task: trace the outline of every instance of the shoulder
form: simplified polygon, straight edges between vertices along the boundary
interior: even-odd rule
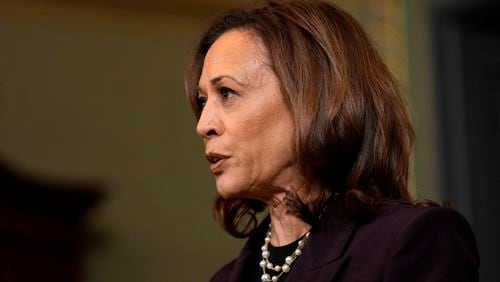
[[[402,204],[394,204],[381,209],[379,213],[375,218],[368,222],[363,224],[359,224],[352,242],[353,251],[361,251],[367,246],[377,250],[375,255],[383,256],[387,257],[400,248],[415,247],[433,243],[445,244],[450,243],[452,239],[461,244],[465,244],[471,249],[475,250],[475,240],[469,224],[465,218],[459,213],[453,209],[440,207],[427,207],[423,208]],[[437,247],[441,248],[445,245]]]
[[[441,207],[418,207],[402,205],[394,205],[383,208],[378,216],[370,222],[359,226],[359,231],[361,236],[365,235],[376,239],[380,243],[395,252],[400,248],[405,248],[421,246],[427,244],[432,246],[435,252],[452,246],[469,249],[473,252],[477,252],[475,239],[469,223],[460,213],[453,209]]]
[[[469,223],[460,213],[453,209],[441,207],[433,207],[419,208],[409,206],[400,211],[388,216],[400,221],[400,226],[397,231],[393,252],[397,253],[412,247],[417,247],[421,248],[425,246],[431,250],[433,255],[438,256],[455,254],[459,255],[459,252],[467,250],[470,257],[478,257],[475,238],[471,227]]]
[[[384,208],[381,213],[382,216],[386,216],[389,218],[400,218],[408,220],[417,219],[430,219],[437,220],[450,219],[454,220],[463,221],[466,223],[465,219],[460,213],[455,210],[451,208],[445,207],[418,207],[408,204],[394,204],[396,205],[391,205]]]
[[[448,278],[453,277],[452,281],[477,281],[477,273],[479,265],[479,257],[475,239],[471,228],[467,220],[459,213],[452,208],[432,207],[421,208],[408,205],[397,205],[384,208],[378,217],[366,226],[384,247],[384,251],[388,260],[385,269],[385,277],[390,281],[444,281]]]
[[[420,229],[427,230],[459,230],[472,235],[470,225],[464,217],[454,209],[441,207],[416,207],[411,205],[399,204],[383,207],[380,212],[372,221],[360,225],[360,230],[367,229],[373,234],[373,231],[379,230],[385,234],[392,233],[396,236],[402,235],[404,232],[415,231]]]
[[[460,213],[453,209],[442,207],[416,207],[409,205],[392,205],[384,208],[376,219],[367,225],[372,225],[376,228],[382,228],[386,231],[393,231],[395,236],[400,240],[406,237],[412,237],[416,235],[425,239],[425,234],[430,234],[434,237],[442,233],[452,236],[455,234],[465,237],[476,243],[470,226],[468,222]]]
[[[440,281],[459,281],[463,282],[478,281],[479,257],[475,239],[470,225],[462,215],[453,209],[438,207],[415,207],[411,205],[396,204],[382,208],[377,216],[369,222],[362,224],[358,224],[347,249],[345,255],[350,257],[350,271],[345,272],[346,281],[366,281],[367,277],[377,281],[397,282],[402,281],[410,282],[423,281],[429,282]],[[374,277],[379,277],[378,281]]]
[[[221,268],[214,274],[210,280],[210,282],[217,282],[228,281],[232,272],[236,259],[234,259],[225,265]]]

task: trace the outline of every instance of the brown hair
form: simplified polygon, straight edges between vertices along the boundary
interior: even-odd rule
[[[408,187],[409,160],[414,140],[414,133],[407,111],[405,102],[400,93],[395,80],[375,49],[364,31],[354,18],[337,6],[319,1],[301,1],[279,2],[272,1],[259,8],[234,10],[215,19],[204,34],[188,66],[185,78],[185,89],[195,114],[199,118],[201,110],[197,103],[197,87],[206,53],[217,38],[229,30],[242,29],[253,32],[261,38],[274,71],[280,82],[281,92],[294,119],[295,131],[294,157],[307,184],[306,199],[300,199],[295,193],[287,195],[285,202],[289,211],[314,227],[319,223],[318,218],[326,204],[333,208],[339,217],[349,220],[362,220],[373,216],[385,201],[411,202]],[[263,210],[264,204],[256,200],[244,199],[224,199],[219,197],[214,204],[214,217],[231,235],[238,237],[248,236],[257,226],[256,213]]]

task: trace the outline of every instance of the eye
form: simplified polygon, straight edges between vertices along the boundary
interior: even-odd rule
[[[235,93],[232,89],[225,87],[222,86],[218,88],[219,93],[221,94],[224,100],[226,100],[234,96],[235,94]]]
[[[202,96],[198,96],[196,100],[197,105],[200,110],[202,110],[206,104],[207,100],[207,98]]]

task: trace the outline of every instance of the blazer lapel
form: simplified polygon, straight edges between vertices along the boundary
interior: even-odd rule
[[[344,252],[356,230],[356,224],[349,222],[342,222],[336,219],[333,215],[329,215],[318,230],[312,232],[307,246],[304,248],[303,253],[296,261],[286,279],[287,282],[304,281],[333,281],[335,277],[340,271],[349,261],[349,257],[343,257]]]
[[[303,254],[298,257],[291,268],[291,272],[287,275],[286,282],[317,281],[332,281],[344,266],[348,264],[350,258],[343,256],[344,252],[350,241],[357,227],[354,223],[348,222],[342,222],[338,220],[332,215],[327,215],[319,229],[312,232],[307,246],[303,250]],[[248,266],[255,262],[255,256],[260,257],[260,248],[270,220],[267,216],[254,233],[247,241],[239,255],[231,272],[229,282],[236,282],[247,281],[248,277],[244,271],[251,269]]]
[[[238,257],[232,270],[229,282],[236,282],[247,281],[248,277],[245,271],[249,269],[254,262],[255,264],[255,256],[260,257],[261,255],[260,250],[263,238],[264,238],[267,231],[270,220],[269,216],[267,216],[246,242],[241,251]],[[253,268],[250,269],[253,270]]]
[[[231,273],[231,275],[228,281],[231,282],[239,282],[249,280],[246,276],[245,271],[249,266],[252,261],[253,256],[253,252],[244,252],[246,253],[241,252],[235,264]]]

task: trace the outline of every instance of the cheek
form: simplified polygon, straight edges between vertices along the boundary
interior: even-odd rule
[[[293,123],[292,118],[281,98],[280,94],[270,90],[264,91],[260,93],[255,93],[254,99],[246,101],[245,107],[241,108],[233,114],[225,132],[230,136],[230,141],[236,155],[238,156],[236,167],[240,168],[238,173],[243,173],[242,177],[256,179],[272,177],[285,167],[290,165],[292,161],[292,151]]]
[[[279,116],[270,115],[260,122],[251,123],[246,129],[242,137],[240,145],[245,147],[241,149],[245,152],[245,157],[254,170],[264,169],[269,170],[277,170],[289,165],[292,159],[292,138],[293,131],[291,123],[287,119],[283,119]]]
[[[290,164],[292,160],[292,135],[290,130],[282,128],[274,128],[274,130],[270,132],[266,143],[263,147],[265,151],[264,150],[264,155],[268,160],[269,163],[272,163],[281,168]]]

